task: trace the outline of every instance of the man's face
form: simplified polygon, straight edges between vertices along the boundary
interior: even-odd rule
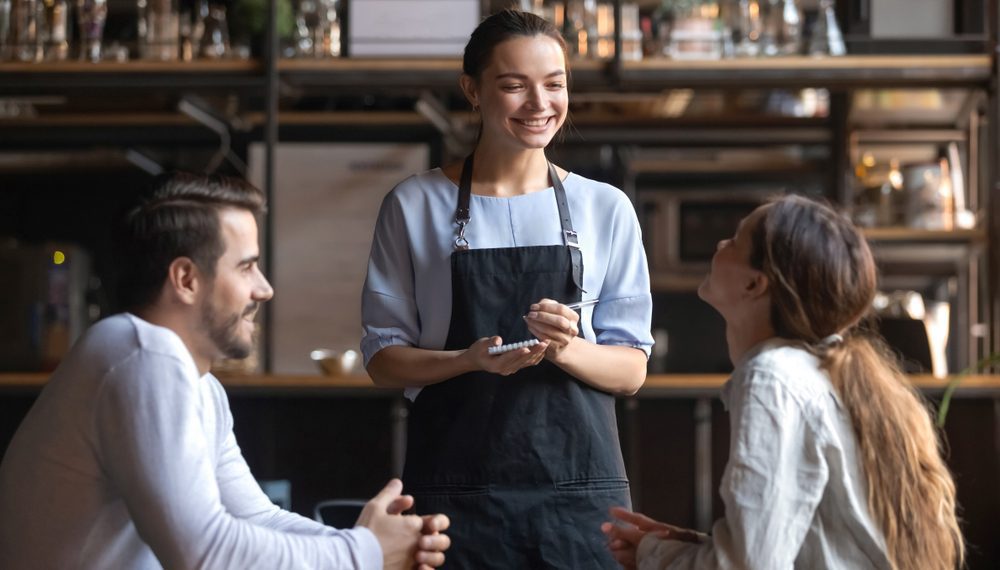
[[[225,208],[219,211],[220,229],[224,252],[217,262],[215,276],[203,298],[201,325],[215,349],[217,356],[236,359],[244,358],[251,354],[255,327],[253,321],[260,304],[270,299],[274,291],[258,267],[259,254],[257,225],[253,214],[245,209]]]

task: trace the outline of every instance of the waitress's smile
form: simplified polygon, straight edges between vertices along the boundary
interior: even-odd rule
[[[547,131],[552,127],[556,120],[556,115],[546,117],[529,119],[517,118],[513,118],[511,121],[525,129],[535,133],[543,133]]]

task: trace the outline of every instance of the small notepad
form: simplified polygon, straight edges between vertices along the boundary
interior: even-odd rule
[[[495,355],[504,353],[521,348],[531,347],[540,343],[537,339],[531,339],[531,340],[491,347],[488,348],[488,354]]]

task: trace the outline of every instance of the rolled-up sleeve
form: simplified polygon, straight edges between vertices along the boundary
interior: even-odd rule
[[[651,334],[652,302],[649,271],[638,222],[631,204],[623,196],[613,216],[610,250],[605,278],[600,291],[601,302],[595,306],[592,322],[598,344],[630,346],[641,349],[649,356],[653,341]]]
[[[399,345],[412,346],[416,344],[420,333],[419,317],[414,294],[414,272],[405,218],[395,192],[390,192],[383,201],[375,228],[366,278],[362,294],[362,320],[364,332],[361,345],[365,366],[379,350],[388,346]]]

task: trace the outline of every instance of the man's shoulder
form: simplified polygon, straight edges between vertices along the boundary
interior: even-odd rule
[[[79,342],[65,364],[75,369],[88,368],[102,376],[121,370],[130,370],[137,366],[153,370],[160,368],[196,371],[192,357],[180,337],[170,329],[152,324],[130,313],[120,313],[104,319],[93,325]]]

